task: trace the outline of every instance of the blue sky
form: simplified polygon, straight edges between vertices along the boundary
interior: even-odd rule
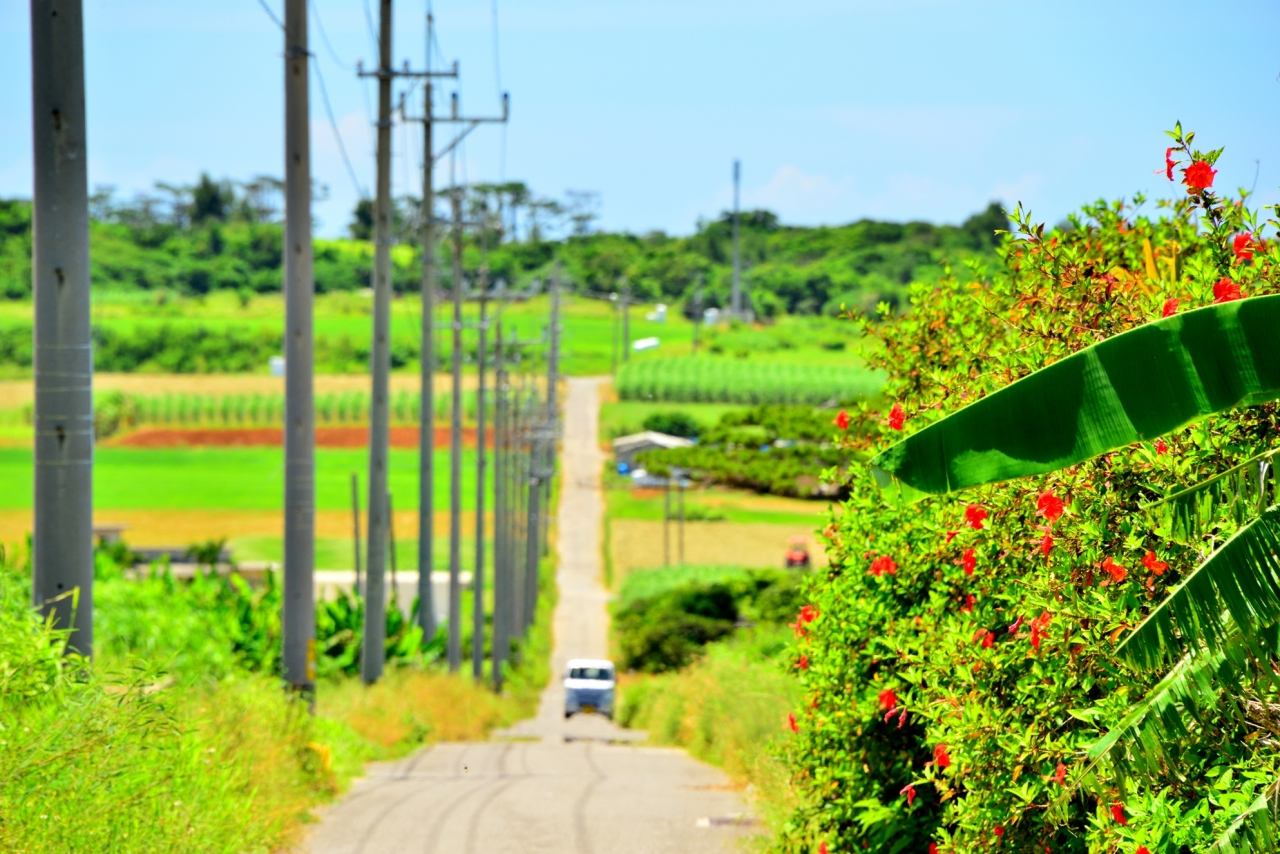
[[[497,0],[499,59],[495,68],[492,3],[435,0],[441,58],[461,61],[463,110],[496,112],[498,87],[511,91],[512,119],[506,131],[482,127],[467,141],[458,169],[467,180],[523,179],[542,195],[561,196],[569,189],[598,191],[602,228],[685,233],[731,204],[731,160],[742,158],[744,205],[770,207],[791,223],[840,223],[864,217],[957,222],[994,199],[1025,204],[1050,223],[1092,199],[1169,190],[1161,173],[1165,131],[1178,118],[1208,146],[1226,146],[1218,187],[1257,186],[1257,201],[1280,202],[1280,5],[1270,2],[1074,2],[790,0],[654,0],[626,3],[579,0]],[[158,181],[189,183],[202,171],[237,179],[283,172],[281,34],[256,0],[85,0],[91,185],[111,184],[127,195]],[[341,66],[312,29],[312,44],[361,185],[373,186],[372,84],[356,82],[353,63],[375,58],[362,0],[312,0]],[[0,197],[31,195],[29,3],[0,3]],[[340,158],[313,76],[314,172],[331,192],[316,208],[320,234],[341,234],[357,194]],[[419,65],[424,53],[425,0],[396,0],[395,57]],[[420,155],[417,129],[396,129],[395,192],[413,192]],[[264,0],[279,14],[282,0]]]

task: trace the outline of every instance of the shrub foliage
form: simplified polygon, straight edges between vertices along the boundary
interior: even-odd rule
[[[885,501],[870,472],[850,472],[848,502],[825,530],[833,563],[810,588],[811,609],[794,624],[806,693],[787,753],[802,800],[779,845],[786,850],[1127,852],[1183,852],[1251,844],[1232,830],[1277,791],[1277,699],[1269,657],[1247,672],[1214,703],[1190,704],[1187,691],[1165,693],[1162,715],[1178,720],[1156,762],[1130,763],[1123,752],[1091,750],[1133,721],[1125,717],[1163,675],[1134,667],[1116,651],[1118,643],[1242,522],[1231,503],[1205,504],[1200,536],[1176,536],[1174,517],[1143,509],[1164,496],[1232,468],[1275,446],[1280,414],[1274,401],[1213,415],[1154,441],[1140,442],[1055,472],[905,504]],[[1064,227],[1047,231],[1019,208],[1013,233],[999,249],[1000,267],[972,264],[963,272],[913,289],[909,315],[861,324],[885,343],[876,362],[888,372],[889,414],[862,406],[847,444],[860,450],[887,447],[900,428],[912,433],[964,406],[1098,342],[1180,310],[1235,298],[1280,293],[1276,243],[1260,239],[1257,215],[1241,200],[1219,202],[1204,191],[1205,174],[1221,152],[1195,152],[1180,131],[1167,169],[1187,193],[1146,213],[1146,199],[1088,205]]]

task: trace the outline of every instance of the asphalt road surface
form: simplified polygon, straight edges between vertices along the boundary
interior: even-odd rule
[[[561,675],[568,658],[606,656],[608,620],[601,568],[602,498],[599,479],[604,461],[598,438],[598,380],[570,379],[563,438],[563,485],[559,515],[559,603],[556,611],[552,682],[543,693],[537,718],[521,722],[487,742],[443,744],[423,750],[400,762],[374,765],[346,798],[326,811],[305,845],[310,854],[380,854],[387,852],[482,854],[707,854],[734,850],[746,829],[741,818],[746,809],[722,773],[675,749],[644,746],[641,735],[593,715],[564,720]]]

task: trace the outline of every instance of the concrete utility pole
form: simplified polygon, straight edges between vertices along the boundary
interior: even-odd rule
[[[507,501],[507,452],[506,375],[501,320],[495,323],[495,353],[494,498],[494,613],[491,650],[491,674],[495,691],[502,691],[502,669],[507,657],[510,641],[507,615],[511,594],[507,570],[508,539],[506,523]]]
[[[283,644],[283,665],[285,680],[292,688],[310,695],[315,690],[314,528],[315,488],[313,353],[313,273],[309,131],[307,0],[285,0],[285,286],[286,318],[285,357],[285,478]]]
[[[546,510],[542,515],[542,545],[541,554],[549,554],[549,527],[552,503],[551,487],[558,440],[558,392],[560,349],[560,297],[561,275],[558,261],[553,269],[551,280],[551,315],[548,339],[548,379],[546,415],[547,433],[546,456],[549,472],[543,483],[544,491],[543,499]]]
[[[453,312],[452,342],[451,440],[449,591],[449,618],[447,654],[449,671],[453,673],[459,671],[461,660],[461,583],[460,579],[462,428],[462,372],[463,350],[462,336],[463,316],[462,308],[463,298],[461,189],[455,187],[450,197],[453,223],[453,257],[452,290]]]
[[[56,627],[72,630],[67,647],[88,656],[93,652],[93,536],[92,505],[93,429],[89,233],[82,0],[31,0],[34,177],[33,250],[35,430],[34,467],[33,604],[45,614],[51,613]]]
[[[434,590],[431,577],[434,564],[434,434],[435,415],[434,396],[435,349],[434,344],[435,286],[436,275],[435,266],[436,233],[435,229],[433,136],[432,129],[432,80],[428,78],[423,81],[424,91],[422,205],[423,234],[421,292],[422,334],[420,375],[419,498],[418,586],[419,609],[418,622],[425,640],[433,638],[437,629],[434,616]],[[432,16],[428,14],[429,33],[433,22]],[[427,41],[429,51],[431,39],[429,34]]]
[[[477,361],[478,384],[477,393],[477,479],[475,521],[475,555],[473,575],[473,637],[472,650],[473,678],[478,681],[483,677],[485,624],[484,601],[485,538],[486,446],[486,391],[485,382],[487,335],[487,305],[486,280],[482,277],[480,285]]]
[[[392,0],[380,0],[380,15],[378,83],[377,170],[375,213],[375,243],[371,413],[368,505],[365,615],[361,670],[366,685],[375,682],[382,676],[385,657],[386,613],[385,573],[386,569],[388,530],[386,498],[388,477],[390,336],[391,269],[390,258],[392,205],[390,180],[392,85],[391,50]]]
[[[739,215],[740,160],[735,160],[733,167],[734,195],[734,204],[732,218],[732,242],[733,264],[731,300],[731,309],[733,317],[738,318],[742,317]]]

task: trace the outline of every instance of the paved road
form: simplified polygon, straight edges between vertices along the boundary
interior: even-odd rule
[[[674,749],[649,747],[636,743],[637,735],[594,715],[563,720],[563,690],[554,675],[534,719],[521,722],[488,742],[438,745],[397,763],[375,765],[347,798],[327,811],[307,842],[310,854],[381,854],[385,852],[483,854],[708,854],[733,850],[741,831],[731,820],[745,810],[722,773]],[[599,479],[604,460],[599,448],[597,381],[572,378],[566,406],[563,463],[564,482],[559,513],[561,567],[557,571],[560,594],[556,615],[553,674],[559,674],[570,657],[604,657],[607,647],[606,593],[601,585],[601,524],[603,508]]]

